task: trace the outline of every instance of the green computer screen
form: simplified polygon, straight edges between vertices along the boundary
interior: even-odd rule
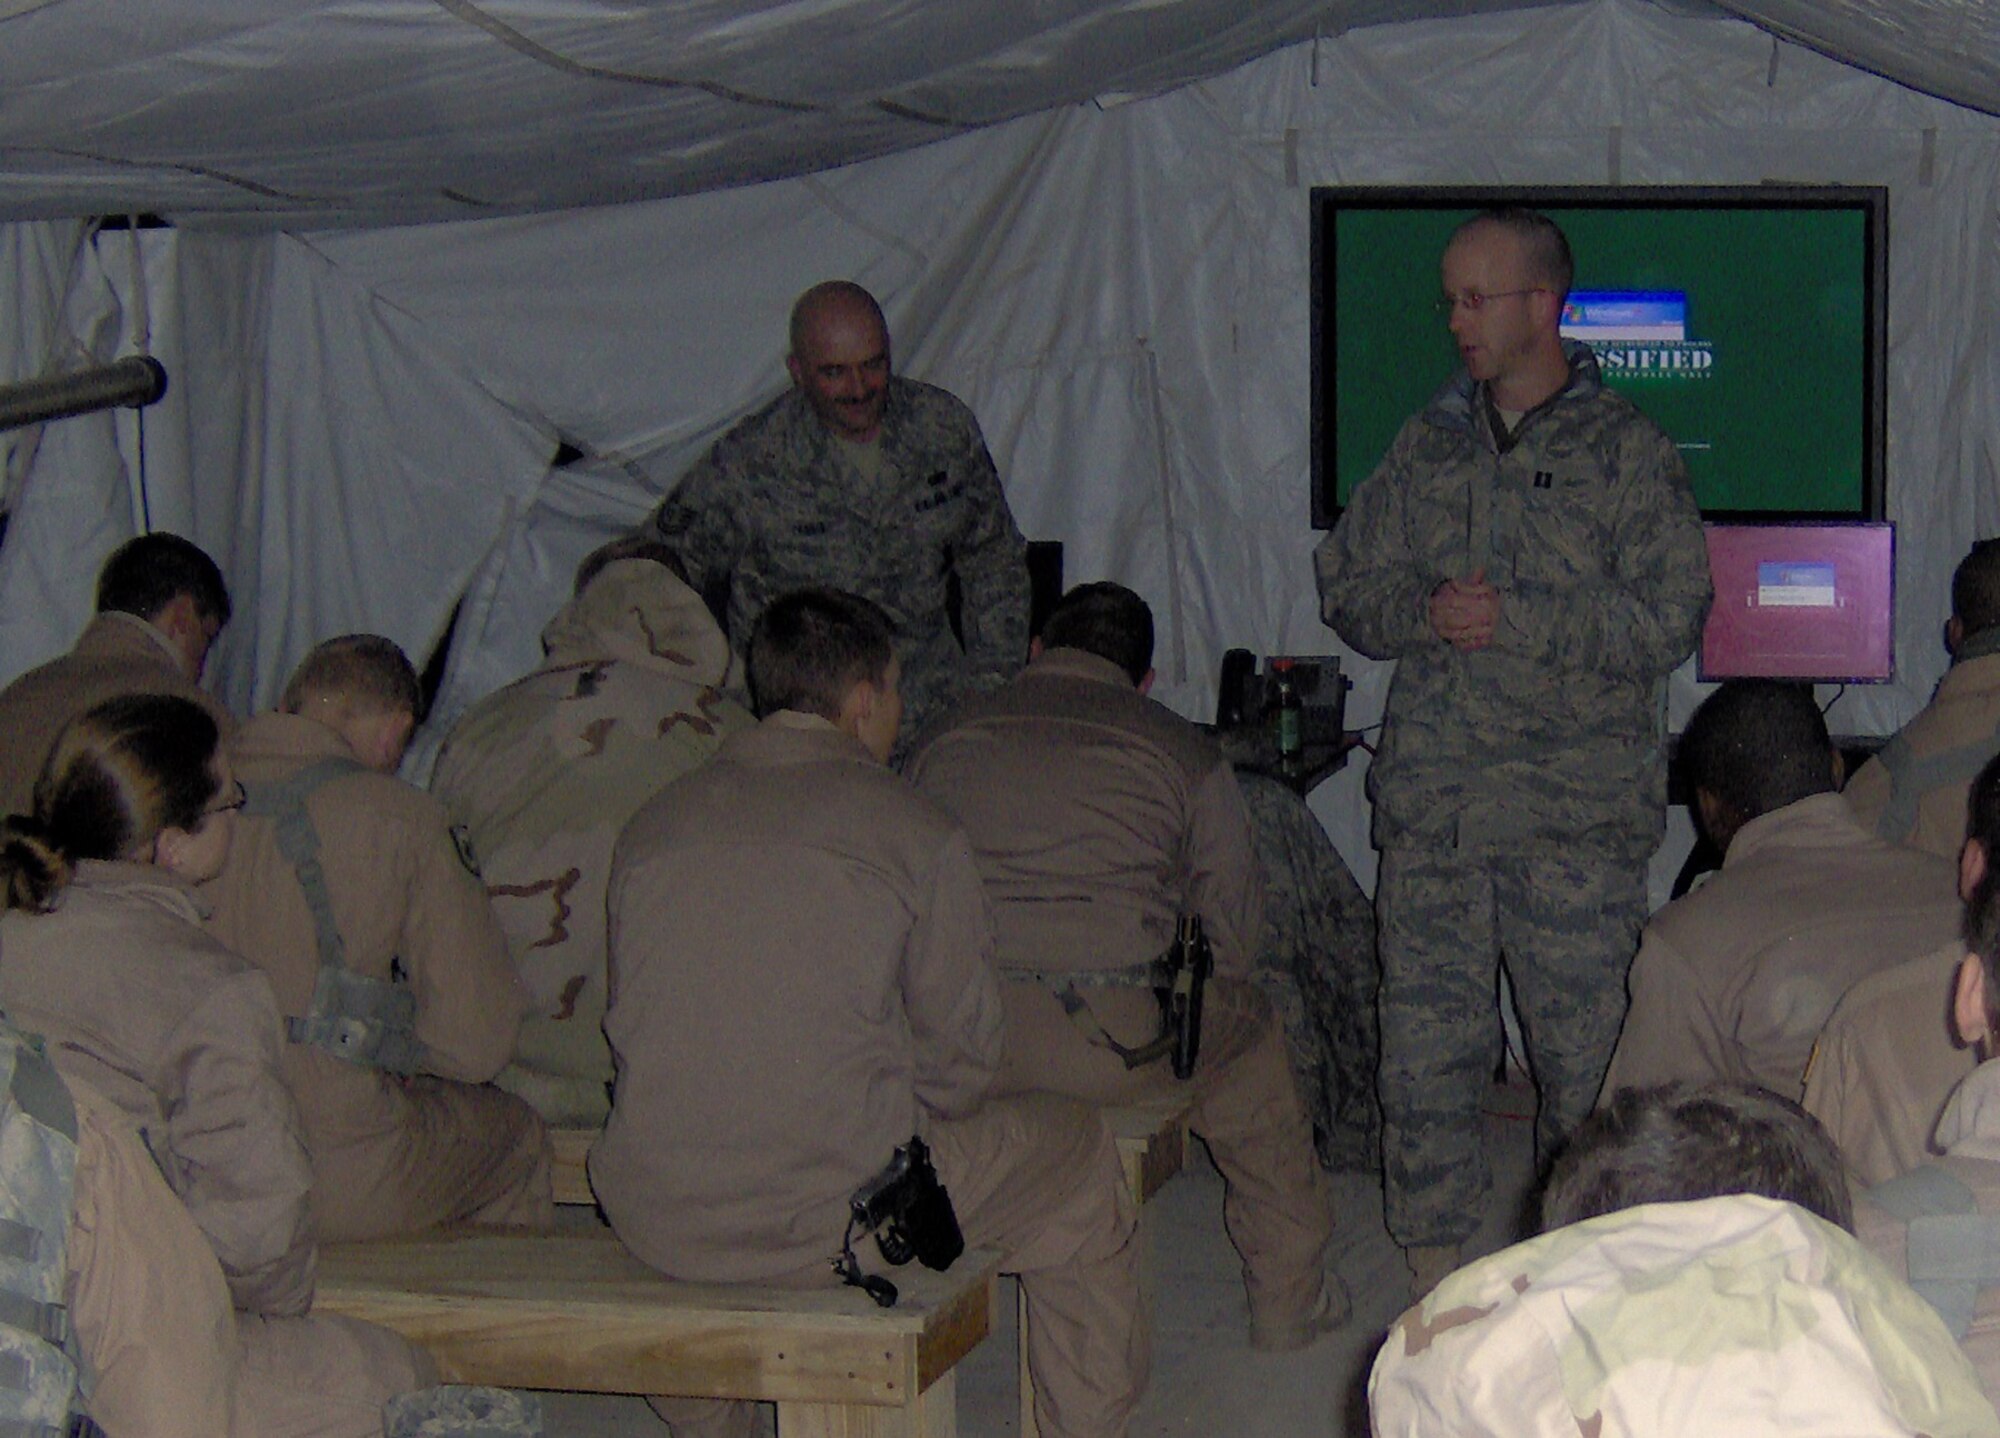
[[[1554,217],[1570,240],[1576,271],[1563,328],[1595,349],[1608,383],[1632,397],[1678,444],[1705,515],[1738,518],[1882,518],[1887,192],[1870,188],[1709,188],[1515,190],[1322,188],[1313,191],[1314,522],[1325,527],[1375,466],[1400,427],[1457,370],[1458,357],[1438,309],[1440,253],[1455,226],[1489,204],[1528,205]]]

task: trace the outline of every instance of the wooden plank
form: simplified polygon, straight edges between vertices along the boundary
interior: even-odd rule
[[[598,1128],[559,1128],[549,1130],[553,1154],[553,1175],[554,1201],[559,1205],[595,1206],[595,1198],[588,1179],[586,1162],[588,1151],[602,1131]]]
[[[913,1268],[896,1274],[902,1301],[886,1310],[853,1289],[782,1290],[678,1283],[664,1279],[627,1254],[607,1231],[543,1235],[463,1230],[406,1240],[322,1246],[316,1307],[389,1326],[433,1354],[446,1380],[528,1388],[766,1400],[827,1405],[902,1406],[939,1380],[988,1332],[997,1254],[970,1252],[946,1275]]]
[[[955,1374],[947,1373],[909,1406],[901,1409],[781,1403],[777,1404],[777,1431],[780,1438],[957,1438]]]
[[[1183,1168],[1186,1150],[1186,1122],[1191,1103],[1177,1097],[1155,1103],[1102,1109],[1104,1119],[1118,1147],[1128,1187],[1141,1206]]]

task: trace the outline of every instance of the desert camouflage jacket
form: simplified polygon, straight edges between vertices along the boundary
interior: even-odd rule
[[[692,586],[705,596],[728,584],[727,630],[741,653],[757,616],[772,599],[799,587],[826,584],[878,602],[897,624],[908,735],[970,688],[989,687],[1012,675],[1026,660],[1029,594],[1024,541],[1009,511],[993,462],[970,409],[942,388],[892,377],[881,428],[882,468],[872,482],[855,465],[795,389],[731,428],[686,474],[653,516],[652,527],[678,552]],[[962,587],[962,650],[946,619],[946,579],[955,570]]]
[[[1664,679],[1693,650],[1712,595],[1703,532],[1686,474],[1673,442],[1626,399],[1604,387],[1587,347],[1568,344],[1572,375],[1565,389],[1523,418],[1509,441],[1498,443],[1485,389],[1461,372],[1406,424],[1315,555],[1324,620],[1367,657],[1401,660],[1390,691],[1383,739],[1368,780],[1378,845],[1408,835],[1478,847],[1547,838],[1640,858],[1657,846],[1665,808]],[[1490,648],[1466,653],[1438,639],[1428,623],[1428,597],[1443,581],[1482,573],[1502,592],[1499,629]]]

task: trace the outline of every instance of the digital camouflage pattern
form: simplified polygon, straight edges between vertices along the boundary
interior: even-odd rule
[[[1970,1366],[1935,1313],[1846,1232],[1795,1206],[1748,1195],[1635,1207],[1549,1232],[1460,1269],[1393,1325],[1368,1384],[1374,1433],[1381,1438],[1487,1438],[1652,1438],[1669,1433],[1796,1438],[1991,1438],[2000,1425]]]
[[[515,1061],[499,1080],[557,1124],[601,1124],[607,1113],[611,1058],[600,1027],[605,1009],[605,890],[613,844],[628,817],[665,784],[706,762],[729,733],[752,725],[747,711],[719,691],[731,668],[730,646],[696,594],[658,563],[636,559],[613,562],[552,619],[542,635],[547,658],[541,669],[483,699],[462,717],[440,752],[431,785],[456,822],[465,826],[517,967],[534,998]]]
[[[1280,1019],[1301,1098],[1312,1121],[1319,1160],[1330,1171],[1379,1168],[1380,1112],[1375,1093],[1377,1058],[1375,919],[1372,907],[1323,828],[1299,796],[1279,781],[1240,770],[1236,776],[1250,816],[1256,853],[1266,884],[1263,937],[1252,976]]]
[[[1404,839],[1492,847],[1536,840],[1614,852],[1643,863],[1660,842],[1665,814],[1664,687],[1667,675],[1693,651],[1712,595],[1704,536],[1684,468],[1672,440],[1622,396],[1605,388],[1588,347],[1567,343],[1572,373],[1566,389],[1524,419],[1511,446],[1499,449],[1485,420],[1485,392],[1460,371],[1401,432],[1315,555],[1323,619],[1364,656],[1400,660],[1389,695],[1382,741],[1368,775],[1376,844],[1385,849]],[[1428,623],[1428,597],[1439,584],[1482,572],[1501,592],[1500,626],[1487,650],[1462,651],[1438,638]]]
[[[907,737],[969,690],[992,687],[1015,673],[1027,659],[1029,602],[1025,549],[976,421],[967,406],[941,388],[892,376],[880,428],[880,474],[868,479],[795,388],[739,423],[690,468],[648,523],[678,553],[693,588],[708,597],[727,587],[727,630],[740,653],[759,614],[775,597],[805,586],[832,586],[879,603],[897,625]],[[948,625],[947,577],[955,571],[962,588],[963,647]]]
[[[545,1428],[542,1402],[537,1394],[470,1385],[443,1385],[400,1395],[385,1404],[383,1412],[383,1438],[541,1438]]]
[[[1543,851],[1489,856],[1475,867],[1453,853],[1406,844],[1382,855],[1377,891],[1382,1059],[1378,1087],[1383,1116],[1386,1219],[1391,1234],[1404,1246],[1461,1243],[1477,1230],[1490,1180],[1483,1150],[1482,1104],[1499,1059],[1502,1039],[1496,1005],[1496,954],[1504,953],[1539,1095],[1535,1144],[1538,1166],[1545,1165],[1595,1103],[1627,1007],[1623,977],[1645,915],[1645,870],[1614,859]]]
[[[1486,390],[1461,370],[1402,430],[1315,556],[1324,619],[1365,656],[1399,660],[1367,785],[1383,864],[1376,898],[1381,966],[1385,1181],[1391,1230],[1405,1246],[1461,1240],[1478,1222],[1461,1204],[1484,1191],[1478,1099],[1495,1060],[1494,968],[1505,950],[1541,1101],[1537,1145],[1545,1156],[1591,1105],[1624,1009],[1623,977],[1643,914],[1644,865],[1662,836],[1665,805],[1664,700],[1666,676],[1693,650],[1711,595],[1704,536],[1684,468],[1671,440],[1625,398],[1605,388],[1588,347],[1568,342],[1569,382],[1498,443]],[[1465,652],[1437,637],[1428,620],[1428,598],[1441,582],[1483,574],[1501,593],[1493,644]],[[1550,892],[1574,876],[1583,893]]]

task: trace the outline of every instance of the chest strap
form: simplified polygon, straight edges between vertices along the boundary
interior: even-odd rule
[[[1877,754],[1891,782],[1890,798],[1875,827],[1876,836],[1895,843],[1907,843],[1916,830],[1921,802],[1931,793],[1946,786],[1969,785],[1988,761],[2000,752],[2000,725],[1983,740],[1919,757],[1902,731],[1891,738]]]
[[[1868,1190],[1867,1197],[1907,1223],[1906,1253],[1910,1286],[1936,1309],[1955,1338],[1963,1338],[1970,1326],[1979,1292],[2000,1282],[2000,1215],[1980,1214],[1973,1190],[1940,1165],[1926,1165]]]
[[[246,784],[245,817],[270,820],[280,853],[292,867],[312,918],[320,963],[310,1008],[304,1017],[287,1017],[287,1034],[291,1042],[315,1046],[356,1065],[404,1075],[416,1073],[424,1060],[424,1047],[415,1035],[415,995],[407,986],[358,974],[346,965],[344,940],[338,928],[320,856],[320,841],[306,802],[324,783],[365,770],[357,761],[333,755],[309,764],[282,780]]]

